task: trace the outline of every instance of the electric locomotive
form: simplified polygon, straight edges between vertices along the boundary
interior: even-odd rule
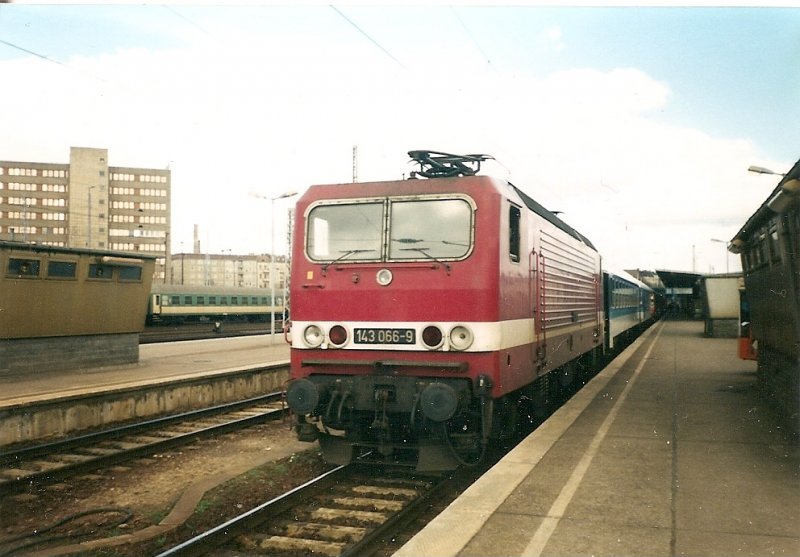
[[[300,440],[318,440],[327,461],[343,465],[360,456],[383,462],[411,462],[420,470],[442,470],[479,461],[490,438],[513,431],[516,421],[543,406],[553,385],[562,386],[576,381],[602,357],[604,332],[600,256],[590,241],[511,183],[477,174],[487,155],[459,156],[429,151],[413,151],[408,154],[421,165],[409,180],[312,186],[296,204],[291,283],[292,315],[291,378],[286,394]]]

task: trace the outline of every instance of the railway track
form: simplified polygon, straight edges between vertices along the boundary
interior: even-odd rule
[[[473,469],[438,476],[420,474],[406,469],[366,467],[355,464],[337,468],[283,495],[226,522],[162,553],[157,557],[230,557],[236,555],[260,556],[331,557],[367,556],[376,554],[399,532],[404,530],[448,491],[454,493],[468,478],[472,481],[477,472]]]
[[[35,486],[59,482],[67,478],[188,443],[198,438],[240,429],[284,415],[285,409],[282,391],[237,402],[136,423],[98,432],[0,453],[0,496],[21,492]]]
[[[160,325],[148,326],[139,336],[139,343],[144,344],[216,338],[223,338],[253,335],[265,335],[270,333],[270,323],[223,322],[220,329],[216,331],[214,322],[204,322],[179,325]],[[275,328],[276,333],[283,333],[283,321],[276,321]]]

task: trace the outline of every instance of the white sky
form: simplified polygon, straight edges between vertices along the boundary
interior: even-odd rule
[[[798,157],[800,9],[646,9],[458,7],[194,6],[0,6],[0,65],[2,106],[0,159],[67,163],[71,146],[108,148],[111,166],[171,167],[173,182],[172,251],[191,250],[193,225],[200,225],[203,250],[257,253],[270,251],[270,203],[248,196],[249,191],[272,197],[313,184],[347,182],[352,180],[352,147],[358,145],[358,181],[396,179],[412,170],[406,152],[413,149],[492,154],[501,164],[485,164],[485,173],[510,180],[594,241],[609,267],[711,271],[740,270],[738,258],[710,239],[730,240],[778,182],[778,177],[747,173],[748,165],[760,165],[785,173]],[[285,253],[285,216],[290,200],[275,201],[276,252]]]

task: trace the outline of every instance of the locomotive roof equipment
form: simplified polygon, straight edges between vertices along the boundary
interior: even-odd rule
[[[424,150],[413,150],[408,152],[409,156],[420,165],[420,170],[411,172],[411,179],[421,176],[427,178],[440,178],[460,176],[475,176],[480,170],[480,162],[487,160],[495,160],[492,156],[484,154],[457,155],[443,152]]]

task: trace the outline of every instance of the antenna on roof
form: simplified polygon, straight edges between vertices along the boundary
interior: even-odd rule
[[[495,160],[492,156],[484,154],[478,154],[458,155],[435,151],[414,150],[408,152],[409,157],[420,165],[420,171],[412,171],[410,176],[412,179],[421,176],[427,178],[439,178],[461,176],[472,176],[479,172],[481,162],[487,160]]]

